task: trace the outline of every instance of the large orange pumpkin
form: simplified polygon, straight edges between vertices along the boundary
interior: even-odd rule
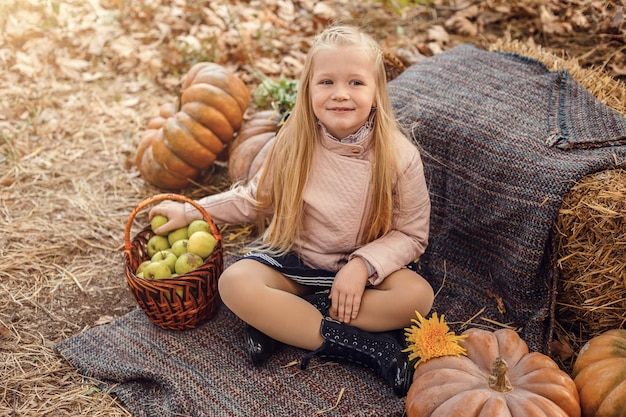
[[[573,369],[574,380],[579,391],[583,417],[626,417],[626,329],[613,329],[602,333],[589,340],[581,349],[575,361]]]
[[[538,352],[529,352],[527,345],[514,330],[504,329],[490,331],[473,328],[462,333],[468,337],[458,343],[467,350],[467,356],[444,356],[431,359],[417,366],[406,400],[406,409],[408,417],[580,417],[579,397],[573,380],[549,357]]]
[[[184,78],[179,99],[178,108],[171,104],[162,105],[158,116],[149,121],[147,131],[143,133],[137,150],[135,162],[143,178],[155,186],[166,189],[179,189],[187,187],[201,172],[212,164],[228,143],[232,141],[242,124],[244,114],[250,102],[250,94],[247,87],[240,78],[219,64],[204,62],[193,66]]]
[[[242,181],[246,181],[256,174],[263,162],[277,132],[281,119],[281,114],[273,110],[264,110],[255,113],[246,120],[239,131],[230,146],[228,160],[228,167],[229,177],[232,182]]]

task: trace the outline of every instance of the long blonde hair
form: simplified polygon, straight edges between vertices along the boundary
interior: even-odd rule
[[[372,177],[373,191],[370,211],[365,225],[370,226],[361,234],[361,243],[367,243],[389,232],[392,226],[392,184],[396,167],[395,154],[395,139],[401,136],[392,113],[382,52],[374,39],[351,26],[336,25],[326,29],[315,39],[305,61],[293,111],[277,134],[275,141],[265,160],[258,186],[257,203],[261,210],[273,209],[273,216],[261,239],[261,246],[278,253],[284,253],[290,250],[302,231],[303,193],[309,175],[315,148],[318,141],[319,128],[314,114],[311,97],[311,84],[313,61],[320,50],[331,47],[349,47],[361,50],[370,57],[375,66],[376,89],[375,98],[377,105],[373,129],[373,142]]]

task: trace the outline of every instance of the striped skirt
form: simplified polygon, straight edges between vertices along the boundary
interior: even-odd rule
[[[254,251],[250,251],[241,259],[252,259],[268,266],[280,272],[287,277],[300,284],[317,287],[331,287],[336,274],[336,272],[318,269],[314,269],[305,265],[301,259],[296,254],[292,253],[281,256],[275,256],[265,253]]]

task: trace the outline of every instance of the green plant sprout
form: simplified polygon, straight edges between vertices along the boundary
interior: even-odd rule
[[[258,106],[263,108],[270,107],[280,114],[283,122],[294,107],[299,81],[296,79],[289,79],[282,77],[277,81],[265,76],[254,92],[254,98],[255,102]]]

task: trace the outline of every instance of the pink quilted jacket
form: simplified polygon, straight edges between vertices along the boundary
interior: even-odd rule
[[[417,148],[404,137],[398,139],[398,163],[400,174],[394,181],[394,217],[392,230],[386,235],[361,247],[358,242],[370,203],[371,183],[371,136],[356,143],[344,144],[320,134],[320,145],[317,149],[311,176],[304,191],[304,232],[301,239],[295,243],[294,248],[306,264],[314,268],[337,271],[352,257],[361,256],[373,266],[378,275],[371,284],[376,285],[391,273],[401,268],[421,255],[427,246],[429,230],[430,200],[424,176],[421,158]],[[257,212],[244,195],[254,196],[256,189],[256,180],[237,186],[225,192],[203,198],[199,202],[209,213],[216,223],[238,223],[253,222],[257,220]],[[186,208],[188,212],[196,210],[189,203]]]

